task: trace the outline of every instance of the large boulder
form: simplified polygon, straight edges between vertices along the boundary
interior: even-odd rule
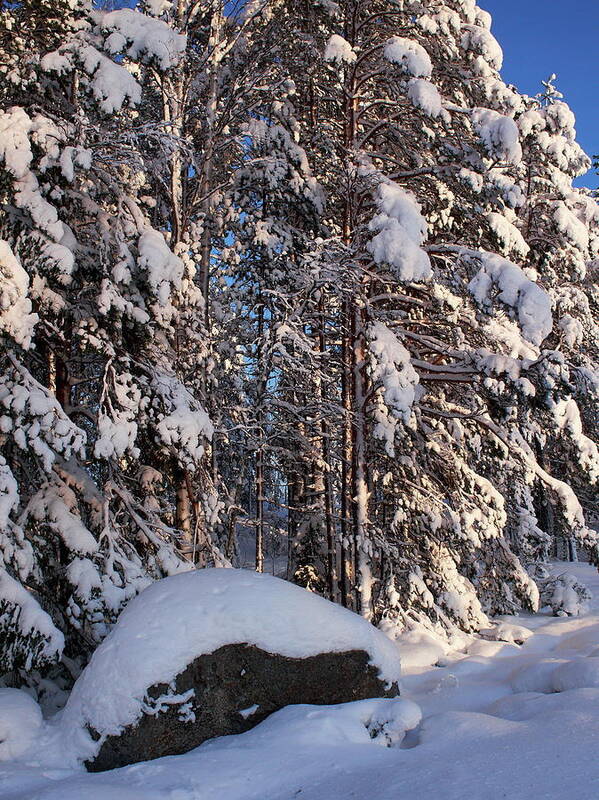
[[[63,731],[91,771],[100,771],[158,757],[187,752],[211,737],[241,733],[259,723],[276,710],[291,704],[327,705],[377,697],[393,697],[398,694],[399,656],[397,646],[364,619],[303,589],[276,578],[243,570],[209,569],[180,574],[155,583],[131,601],[113,630],[96,652],[75,685],[62,716]]]

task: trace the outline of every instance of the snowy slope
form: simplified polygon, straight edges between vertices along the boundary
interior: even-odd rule
[[[374,717],[384,715],[385,704],[398,701],[367,701],[334,707],[293,706],[282,710],[246,734],[214,740],[188,754],[135,765],[108,773],[92,775],[13,764],[0,767],[0,796],[5,800],[78,800],[89,797],[98,800],[286,800],[331,800],[372,798],[375,785],[377,800],[440,800],[559,799],[596,800],[599,793],[599,576],[589,564],[564,565],[595,592],[590,614],[576,618],[557,618],[545,615],[514,617],[508,621],[534,631],[523,646],[471,638],[468,652],[452,652],[439,660],[444,666],[410,667],[403,679],[403,698],[419,704],[424,722],[397,747],[381,747],[381,737],[370,739]],[[393,712],[408,730],[417,720],[417,712],[410,703]]]

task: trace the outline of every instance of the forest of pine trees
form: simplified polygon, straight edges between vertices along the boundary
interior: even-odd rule
[[[478,630],[488,615],[538,609],[547,578],[543,565],[551,557],[599,562],[597,433],[599,425],[599,209],[591,192],[571,185],[591,164],[575,140],[574,117],[551,79],[531,98],[501,80],[502,52],[490,31],[491,18],[471,0],[240,0],[225,4],[184,0],[144,0],[137,9],[96,7],[88,0],[0,0],[0,672],[9,683],[43,689],[49,675],[67,687],[130,598],[157,578],[196,566],[243,566],[276,573],[353,609],[391,632],[422,626],[443,633]]]

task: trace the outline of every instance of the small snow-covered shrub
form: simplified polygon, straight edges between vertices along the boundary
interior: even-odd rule
[[[387,747],[398,747],[403,740],[407,732],[417,727],[422,719],[422,713],[420,707],[412,701],[401,698],[396,700],[381,700],[377,701],[372,715],[366,724],[370,737],[376,744]]]
[[[500,620],[496,620],[496,624],[489,628],[483,629],[478,633],[485,639],[519,645],[523,644],[533,635],[532,631],[525,627]]]
[[[583,584],[579,583],[575,576],[569,573],[563,573],[556,576],[550,576],[541,585],[541,607],[550,606],[555,616],[576,616],[587,612],[589,602],[592,598],[592,594]]]
[[[42,714],[39,705],[25,692],[17,689],[3,688],[0,692],[0,762],[18,758],[22,755],[31,747],[42,724]]]

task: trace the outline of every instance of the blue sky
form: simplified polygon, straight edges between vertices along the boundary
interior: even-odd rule
[[[536,94],[541,88],[540,81],[545,79],[553,72],[558,75],[556,85],[576,115],[577,140],[589,155],[599,154],[599,0],[526,0],[477,0],[479,6],[489,11],[493,17],[493,32],[504,52],[503,78],[526,94]],[[580,185],[599,187],[599,179],[592,171],[575,182]]]

